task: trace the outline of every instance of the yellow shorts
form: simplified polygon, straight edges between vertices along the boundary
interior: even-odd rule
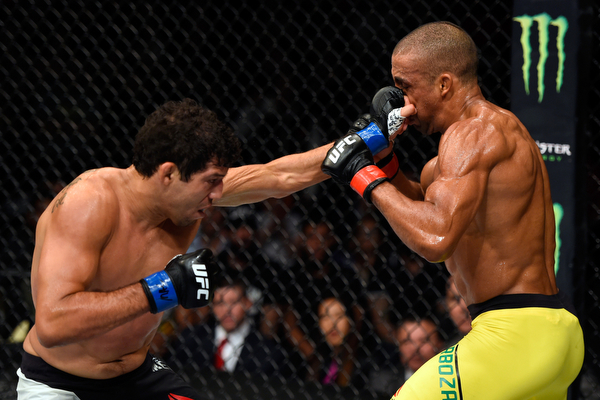
[[[393,400],[417,399],[438,400],[458,399],[469,400],[479,399],[494,400],[566,400],[569,386],[577,376],[582,366],[584,355],[583,333],[577,317],[565,309],[559,295],[549,296],[531,294],[502,295],[485,302],[469,307],[473,318],[472,330],[455,345],[442,352],[423,365],[393,396]]]

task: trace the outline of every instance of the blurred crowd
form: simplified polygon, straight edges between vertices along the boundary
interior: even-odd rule
[[[442,264],[432,264],[411,251],[392,235],[376,212],[365,207],[345,237],[336,232],[335,223],[325,218],[306,218],[294,197],[231,209],[213,208],[209,210],[190,249],[211,248],[222,271],[212,305],[200,309],[186,310],[180,307],[166,314],[152,346],[152,352],[161,357],[175,370],[190,377],[214,374],[240,374],[266,379],[299,380],[326,388],[350,388],[356,393],[364,390],[390,397],[423,363],[457,341],[471,329],[469,312]]]

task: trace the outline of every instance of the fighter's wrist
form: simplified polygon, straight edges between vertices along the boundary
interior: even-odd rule
[[[381,169],[374,165],[368,165],[356,173],[350,182],[350,186],[368,202],[371,203],[371,191],[380,184],[388,180],[388,178]]]
[[[175,288],[170,276],[167,272],[163,270],[144,278],[140,281],[150,305],[150,312],[156,314],[177,306],[179,302]]]
[[[385,174],[391,181],[396,176],[399,170],[399,161],[396,154],[393,150],[390,154],[380,160],[376,164]]]

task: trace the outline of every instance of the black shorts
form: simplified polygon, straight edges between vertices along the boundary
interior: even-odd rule
[[[84,378],[72,375],[57,369],[45,362],[42,358],[24,352],[20,370],[27,378],[46,385],[52,388],[65,390],[73,393],[82,400],[130,399],[151,400],[168,400],[205,399],[161,360],[153,355],[148,354],[141,366],[130,372],[114,378],[102,380]]]

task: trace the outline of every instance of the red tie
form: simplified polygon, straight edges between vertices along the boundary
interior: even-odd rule
[[[222,357],[222,350],[224,346],[227,342],[227,338],[224,338],[219,345],[215,354],[214,361],[214,365],[217,370],[220,371],[224,370],[224,361]]]

